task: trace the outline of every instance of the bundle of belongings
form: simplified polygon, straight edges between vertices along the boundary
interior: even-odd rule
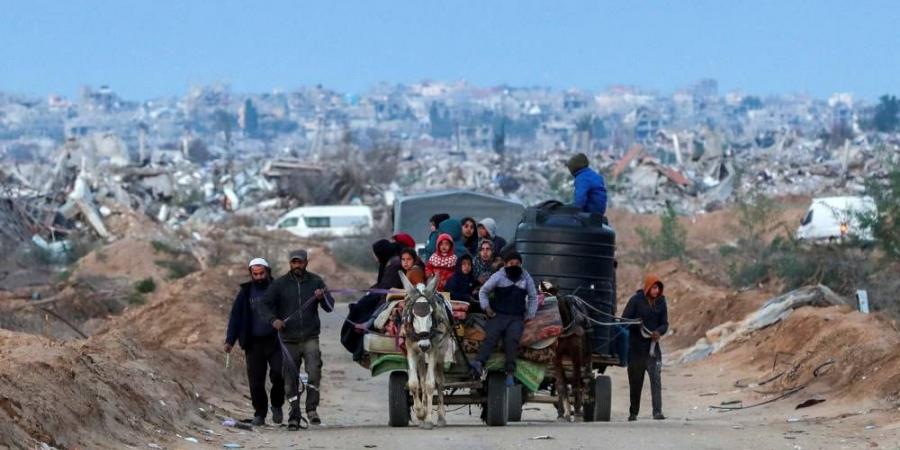
[[[562,322],[557,303],[556,297],[546,297],[540,304],[534,319],[525,323],[524,329],[520,342],[519,359],[542,363],[551,363],[555,357],[554,346],[557,338],[562,332]],[[470,314],[465,323],[462,345],[466,353],[477,353],[485,337],[485,325],[488,318],[483,314]]]
[[[392,293],[387,296],[386,301],[375,313],[370,329],[372,332],[365,334],[363,341],[363,347],[366,352],[382,354],[405,354],[404,340],[400,332],[402,319],[401,315],[405,305],[405,293]],[[439,293],[448,301],[452,310],[452,315],[455,321],[461,323],[465,322],[468,318],[469,302],[449,300],[449,295],[445,293]]]
[[[542,380],[545,365],[552,364],[555,357],[555,342],[562,332],[563,328],[556,297],[539,295],[539,306],[534,319],[526,322],[520,342],[519,357],[517,361],[516,377],[528,388],[534,391]],[[406,368],[404,339],[401,333],[401,317],[405,302],[405,293],[399,291],[387,295],[386,299],[377,309],[367,324],[367,332],[363,337],[364,358],[357,359],[363,366],[372,368],[373,375],[393,370],[402,370]],[[450,304],[455,324],[455,331],[460,339],[463,351],[471,355],[477,353],[486,336],[485,327],[487,316],[482,313],[470,313],[469,310],[478,311],[469,302],[449,300],[449,293],[440,293]],[[486,368],[491,369],[493,364],[502,369],[503,359],[498,348],[498,353],[488,361]]]

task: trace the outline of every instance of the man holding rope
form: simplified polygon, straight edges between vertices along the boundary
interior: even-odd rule
[[[321,277],[307,270],[308,254],[306,250],[296,250],[290,253],[290,271],[274,281],[266,293],[261,304],[261,314],[278,332],[278,338],[284,354],[283,370],[286,388],[286,394],[290,405],[288,425],[289,430],[300,429],[302,417],[299,404],[300,387],[299,376],[300,363],[305,364],[309,379],[307,385],[306,410],[309,423],[317,425],[322,423],[316,411],[320,400],[319,390],[321,378],[322,362],[319,344],[319,337],[321,326],[318,314],[318,307],[329,313],[334,310],[334,300]]]
[[[666,300],[663,294],[663,284],[656,275],[648,274],[645,278],[643,289],[636,292],[629,300],[623,313],[623,319],[639,319],[642,324],[632,324],[630,328],[628,374],[630,389],[630,410],[629,421],[637,421],[645,371],[648,375],[650,380],[653,419],[663,421],[661,393],[661,371],[662,363],[659,339],[668,331],[668,321]]]

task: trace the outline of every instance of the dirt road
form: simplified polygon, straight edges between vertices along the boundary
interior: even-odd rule
[[[211,448],[220,448],[223,442],[238,443],[249,449],[312,448],[316,449],[415,448],[495,449],[518,448],[528,449],[631,448],[696,449],[745,448],[762,449],[861,448],[900,448],[900,423],[881,423],[878,415],[840,413],[845,407],[825,404],[804,410],[793,409],[803,398],[798,397],[753,409],[724,413],[708,410],[706,406],[730,399],[741,399],[732,384],[740,375],[730,374],[711,365],[665,367],[663,376],[665,421],[650,420],[649,393],[646,388],[641,416],[635,424],[627,422],[627,379],[624,369],[613,368],[613,417],[610,423],[557,423],[555,410],[549,405],[526,405],[522,422],[503,427],[488,427],[479,422],[479,408],[451,408],[447,427],[426,431],[413,426],[406,428],[387,427],[387,377],[371,378],[368,371],[356,365],[337,340],[341,319],[334,314],[323,316],[323,351],[325,355],[323,401],[320,411],[324,424],[306,431],[288,432],[282,427],[264,427],[252,432],[224,431],[224,435],[209,442]],[[339,305],[338,313],[346,313],[346,305]],[[192,443],[178,448],[199,448]],[[251,412],[247,403],[242,412]],[[867,405],[857,405],[864,411]]]

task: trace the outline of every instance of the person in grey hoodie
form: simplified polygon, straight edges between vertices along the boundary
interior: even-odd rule
[[[493,244],[493,249],[495,254],[499,254],[507,244],[507,241],[496,234],[497,228],[496,221],[492,218],[487,217],[479,221],[477,226],[480,239],[490,239]]]
[[[521,266],[522,258],[520,254],[513,250],[504,255],[505,267],[493,274],[479,291],[479,300],[481,308],[486,312],[489,318],[486,324],[486,337],[482,343],[475,361],[471,362],[473,376],[480,377],[484,366],[498,342],[502,339],[505,356],[506,386],[513,386],[519,344],[524,328],[524,323],[534,318],[538,308],[536,287],[532,278]],[[493,292],[493,298],[488,297]]]
[[[266,292],[260,305],[260,315],[277,330],[288,352],[283,363],[283,370],[288,400],[290,405],[288,427],[291,431],[299,429],[301,416],[299,405],[299,381],[298,372],[301,362],[305,364],[308,375],[306,406],[307,415],[311,424],[318,425],[321,421],[316,411],[320,401],[319,394],[322,364],[319,337],[321,326],[318,314],[319,307],[328,313],[334,310],[334,301],[321,277],[307,270],[308,254],[306,250],[296,250],[290,253],[290,271],[274,281]]]

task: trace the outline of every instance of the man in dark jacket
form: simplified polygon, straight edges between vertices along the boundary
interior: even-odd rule
[[[629,351],[628,374],[630,389],[630,414],[628,420],[633,421],[637,419],[645,372],[648,374],[650,381],[653,418],[657,420],[663,420],[661,393],[661,373],[662,361],[659,340],[668,330],[668,320],[666,300],[663,294],[663,284],[656,275],[648,274],[645,279],[643,290],[639,290],[629,300],[623,313],[623,318],[641,320],[641,325],[632,325],[629,334]]]
[[[483,369],[498,341],[502,339],[505,356],[506,382],[507,386],[513,386],[519,344],[524,328],[524,322],[534,318],[538,308],[536,286],[530,275],[521,267],[522,259],[521,255],[513,250],[504,255],[505,267],[493,274],[479,291],[479,300],[481,308],[486,312],[489,318],[486,324],[486,336],[480,347],[476,360],[472,362],[473,375],[480,376]],[[488,297],[493,293],[493,298]]]
[[[245,352],[249,388],[254,412],[253,425],[258,426],[264,425],[268,407],[268,400],[265,387],[267,370],[272,384],[271,391],[272,417],[273,423],[280,424],[283,419],[282,407],[285,399],[284,382],[282,374],[282,356],[276,336],[271,324],[258,315],[258,309],[253,306],[261,301],[272,280],[270,266],[264,258],[255,258],[248,263],[251,281],[241,284],[231,310],[227,331],[224,352],[231,353],[236,340]]]
[[[290,406],[288,428],[292,430],[299,429],[300,421],[298,373],[301,362],[305,364],[308,375],[306,410],[310,423],[317,425],[321,422],[316,410],[319,404],[319,393],[322,364],[319,342],[319,336],[321,327],[318,312],[320,306],[326,312],[333,311],[334,301],[321,277],[307,270],[308,254],[306,250],[297,250],[290,253],[290,271],[274,281],[266,293],[261,304],[262,316],[277,330],[291,358],[284,361],[284,375],[287,395]]]
[[[580,153],[571,157],[567,162],[567,166],[574,179],[574,200],[573,205],[579,208],[584,212],[594,212],[605,215],[607,204],[607,192],[604,180],[602,176],[589,167],[589,160],[585,154]]]

